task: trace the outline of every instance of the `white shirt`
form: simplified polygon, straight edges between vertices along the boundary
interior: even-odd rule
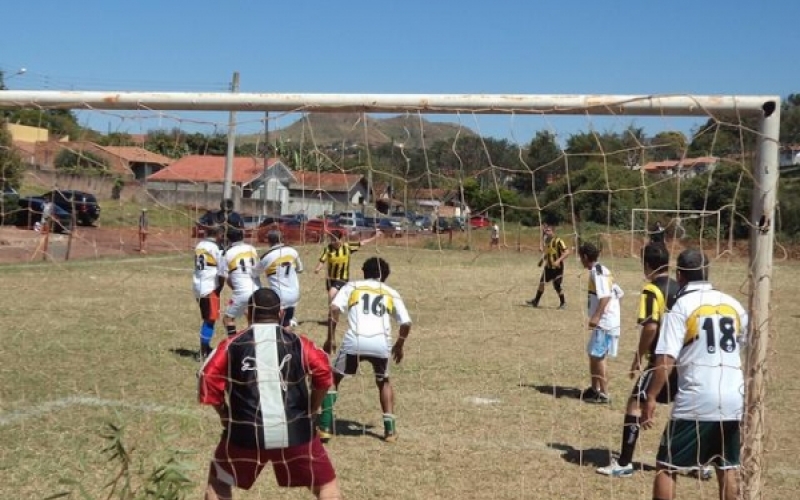
[[[348,328],[342,341],[341,350],[346,354],[357,354],[388,358],[390,354],[392,344],[391,331],[391,319],[402,325],[411,324],[411,319],[404,303],[397,291],[378,280],[361,280],[348,283],[342,287],[331,304],[343,312],[347,312]]]
[[[496,224],[495,223],[492,227],[491,232],[491,237],[492,239],[496,239],[499,238],[499,226]]]
[[[196,298],[201,298],[206,296],[216,289],[218,276],[224,275],[220,271],[220,266],[223,261],[222,256],[222,251],[218,244],[212,239],[204,239],[196,244],[194,257],[193,290]]]
[[[256,269],[256,274],[266,273],[270,288],[276,292],[280,298],[282,307],[295,307],[300,300],[300,287],[298,273],[303,272],[303,264],[296,249],[280,244],[270,248],[262,257]]]
[[[667,355],[675,359],[678,371],[678,392],[675,398],[672,413],[672,419],[704,421],[741,420],[744,402],[744,382],[741,364],[739,338],[748,329],[748,316],[742,305],[733,297],[713,289],[711,284],[706,282],[693,282],[682,288],[672,308],[665,314],[661,324],[658,342],[655,351],[655,355]]]
[[[223,259],[224,265],[220,272],[226,279],[234,295],[247,296],[251,295],[254,291],[260,288],[256,271],[256,267],[258,262],[257,250],[251,245],[241,242],[236,242],[229,247],[224,253]]]
[[[588,315],[590,319],[597,310],[600,300],[604,298],[609,298],[608,303],[598,323],[598,328],[609,331],[613,334],[619,335],[619,329],[621,325],[621,321],[620,304],[619,300],[623,294],[621,288],[615,284],[613,277],[609,269],[599,263],[595,263],[590,270],[590,274],[588,288]]]

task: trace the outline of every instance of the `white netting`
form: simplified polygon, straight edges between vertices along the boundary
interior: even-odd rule
[[[702,247],[712,259],[712,282],[750,307],[748,284],[753,268],[747,240],[752,228],[752,191],[762,189],[752,173],[758,137],[756,120],[714,112],[695,118],[610,116],[586,108],[567,118],[550,112],[484,114],[465,109],[451,115],[336,113],[307,109],[265,113],[237,112],[232,191],[237,210],[247,218],[249,240],[263,250],[268,228],[280,228],[311,268],[317,263],[325,231],[342,224],[353,241],[384,233],[354,255],[350,273],[358,278],[364,258],[378,254],[392,264],[390,283],[403,296],[414,322],[402,365],[391,365],[400,442],[393,448],[377,439],[383,432],[378,395],[367,363],[357,377],[343,381],[336,407],[338,436],[328,445],[347,498],[650,498],[655,452],[669,409],[659,407],[657,430],[642,433],[633,461],[645,470],[626,481],[611,480],[594,472],[619,451],[624,409],[633,382],[626,376],[638,341],[636,315],[643,278],[639,252],[659,220],[673,261],[683,248]],[[0,435],[8,451],[6,488],[20,498],[58,493],[58,476],[78,479],[97,492],[108,475],[98,436],[107,420],[123,422],[147,465],[162,463],[170,449],[186,450],[197,495],[220,427],[212,410],[195,406],[199,314],[191,293],[191,257],[203,214],[217,209],[223,196],[228,113],[138,110],[104,111],[76,102],[81,111],[70,113],[34,106],[8,113],[12,122],[50,130],[46,141],[34,128],[12,127],[16,141],[2,145],[26,166],[18,194],[24,199],[55,189],[75,189],[96,194],[100,217],[88,227],[68,210],[63,221],[72,231],[43,233],[4,226],[0,259],[7,263],[47,260],[48,266],[6,266],[1,307],[8,312],[0,325],[6,333]],[[578,394],[590,382],[586,359],[588,274],[577,257],[576,244],[593,241],[603,250],[600,259],[624,290],[619,356],[609,362],[610,406],[583,404]],[[763,487],[765,497],[790,497],[798,484],[793,458],[800,447],[792,432],[790,407],[777,402],[771,414],[772,437]],[[548,283],[536,310],[525,303],[537,290],[544,225],[550,225],[572,251],[563,279],[566,311]],[[299,329],[320,345],[325,341],[328,304],[320,275],[301,274],[302,299],[297,311]],[[797,390],[789,360],[775,355],[774,402],[789,401]],[[775,303],[790,304],[798,285],[790,268],[776,275]],[[683,479],[678,486],[681,498],[714,498],[716,483]],[[16,205],[11,216],[33,227],[42,219],[38,207]],[[259,481],[252,497],[276,494],[271,480]],[[144,207],[150,224],[143,243],[138,226]],[[770,320],[791,321],[780,306]],[[776,352],[793,349],[777,337]],[[214,344],[225,336],[219,323]],[[491,243],[495,223],[500,244]],[[317,225],[315,219],[342,214]]]

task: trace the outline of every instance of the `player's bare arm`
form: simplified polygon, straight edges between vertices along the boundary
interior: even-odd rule
[[[588,323],[589,329],[596,329],[612,297],[605,297],[599,300],[597,309],[591,318],[590,318]]]
[[[392,348],[392,357],[395,362],[399,364],[404,357],[404,345],[405,341],[410,333],[411,328],[411,324],[404,324],[400,325],[398,337]]]
[[[647,392],[647,399],[644,404],[642,410],[641,424],[644,429],[651,429],[654,425],[654,416],[658,395],[667,382],[669,374],[675,366],[675,359],[668,355],[658,355],[653,370],[653,377]]]
[[[658,323],[652,322],[648,322],[641,327],[639,342],[630,371],[629,376],[632,380],[641,370],[641,361],[648,353],[658,334]]]

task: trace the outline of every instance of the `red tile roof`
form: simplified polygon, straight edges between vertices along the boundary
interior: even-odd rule
[[[147,163],[164,165],[168,165],[174,162],[175,160],[159,154],[151,152],[143,148],[135,146],[100,146],[100,148],[113,155],[117,156],[130,163]]]
[[[357,174],[333,173],[299,172],[294,172],[295,180],[289,184],[290,189],[301,190],[308,190],[332,192],[349,192],[354,185],[363,179],[363,175]]]
[[[147,181],[166,182],[224,183],[225,156],[188,155],[178,160],[167,167],[149,176]],[[235,157],[233,163],[233,182],[237,184],[248,184],[264,173],[263,158],[245,157]],[[277,163],[278,159],[272,158],[268,160],[270,167]]]
[[[648,162],[642,168],[644,171],[652,173],[670,169],[675,169],[679,167],[684,169],[693,167],[698,164],[707,163],[715,163],[719,161],[719,158],[715,157],[698,157],[696,158],[687,158],[679,160],[671,160]]]

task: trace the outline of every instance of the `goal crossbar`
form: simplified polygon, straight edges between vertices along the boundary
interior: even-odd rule
[[[743,115],[763,114],[766,109],[774,109],[781,100],[778,96],[761,95],[743,96],[683,95],[546,95],[524,94],[341,94],[161,92],[77,91],[58,91],[0,90],[0,108],[34,107],[109,110],[132,110],[136,109],[186,111],[267,111],[283,112],[302,111],[325,112],[414,112],[436,114],[466,112],[484,114],[508,113],[527,114],[575,114],[660,116],[664,115],[705,116],[716,113],[733,112]]]

